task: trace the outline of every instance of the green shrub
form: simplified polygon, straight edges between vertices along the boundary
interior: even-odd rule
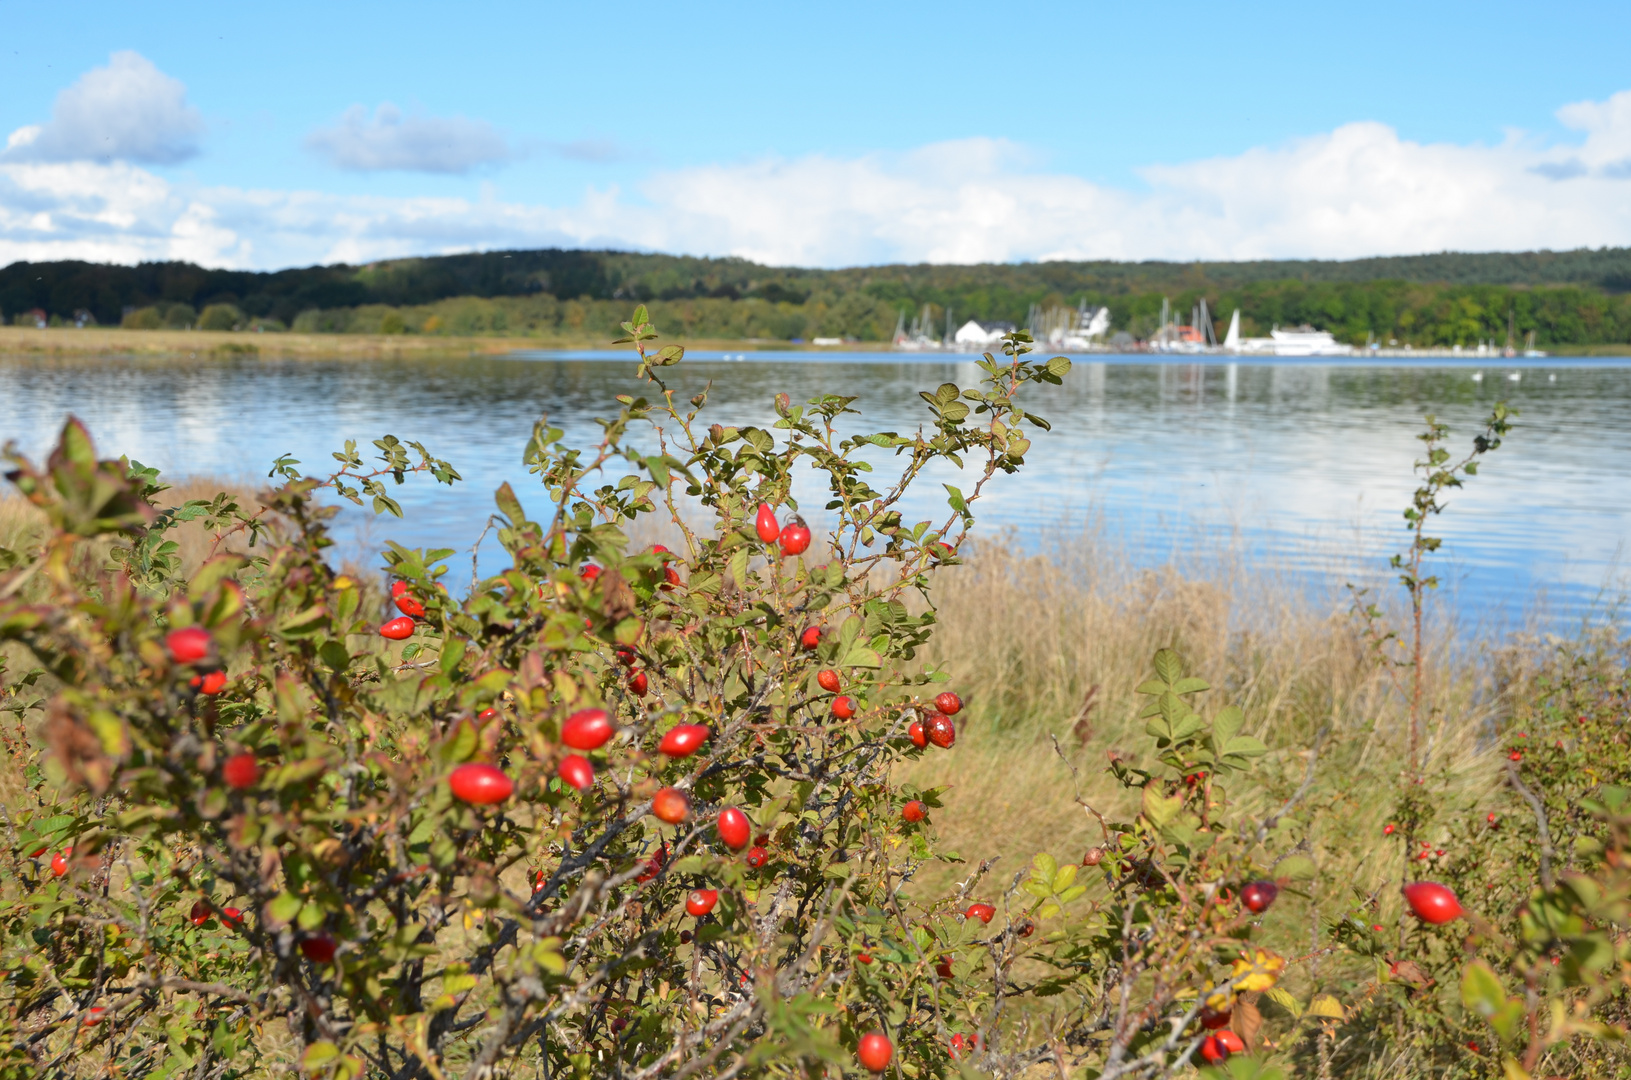
[[[212,331],[230,331],[238,329],[244,325],[245,317],[242,311],[232,304],[212,304],[205,307],[199,316],[197,325],[199,330]]]

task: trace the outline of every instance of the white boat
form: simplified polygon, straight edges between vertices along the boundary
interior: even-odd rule
[[[1349,356],[1354,354],[1353,347],[1336,341],[1329,331],[1318,330],[1306,325],[1293,330],[1283,330],[1275,325],[1268,338],[1241,338],[1239,325],[1240,311],[1236,309],[1231,318],[1230,326],[1222,346],[1224,351],[1245,354],[1259,354],[1289,357],[1320,356]]]

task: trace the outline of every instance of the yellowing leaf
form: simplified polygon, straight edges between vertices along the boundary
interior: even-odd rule
[[[1283,957],[1264,949],[1256,949],[1250,958],[1243,957],[1235,962],[1231,971],[1231,979],[1238,991],[1265,991],[1275,985],[1286,963]]]
[[[1338,1020],[1345,1019],[1345,1010],[1338,1000],[1330,995],[1316,995],[1309,1004],[1307,1011],[1308,1015]]]

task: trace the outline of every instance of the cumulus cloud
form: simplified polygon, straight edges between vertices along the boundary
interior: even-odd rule
[[[19,258],[191,258],[216,265],[271,267],[516,246],[600,246],[742,256],[774,264],[843,265],[904,261],[953,262],[1095,258],[1246,259],[1290,257],[1341,258],[1451,250],[1502,250],[1631,244],[1631,94],[1630,90],[1603,101],[1570,104],[1558,114],[1579,136],[1555,146],[1515,133],[1492,145],[1413,142],[1384,124],[1367,122],[1227,157],[1147,167],[1139,191],[1102,185],[1042,168],[1027,148],[993,139],[964,139],[903,152],[843,158],[823,155],[674,169],[650,174],[633,197],[618,189],[591,189],[573,205],[555,206],[496,198],[395,198],[233,188],[187,190],[127,163],[11,163],[0,159],[0,263]]]
[[[91,70],[57,96],[50,119],[42,125],[29,125],[10,133],[0,161],[21,162],[124,161],[158,165],[178,163],[194,155],[204,126],[200,112],[187,103],[185,86],[134,51],[113,52],[108,66]]]
[[[461,175],[478,165],[508,161],[513,155],[505,139],[487,122],[458,116],[436,117],[418,113],[406,114],[391,103],[382,103],[370,116],[367,109],[359,104],[347,110],[336,125],[313,132],[306,140],[307,147],[338,167],[354,171],[398,170]]]

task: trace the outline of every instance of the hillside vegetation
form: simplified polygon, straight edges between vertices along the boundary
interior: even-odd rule
[[[1164,298],[1182,320],[1203,297],[1221,321],[1238,306],[1247,334],[1307,322],[1358,344],[1370,337],[1421,346],[1462,344],[1534,333],[1537,344],[1582,346],[1631,343],[1631,248],[1592,251],[1428,255],[1343,261],[1266,261],[1233,263],[1103,262],[888,266],[825,270],[764,266],[744,260],[556,249],[468,254],[287,270],[270,273],[208,269],[185,263],[152,263],[131,267],[74,262],[16,263],[0,271],[0,311],[10,322],[39,310],[54,322],[90,321],[136,328],[248,329],[457,335],[502,334],[560,340],[601,339],[615,328],[629,300],[646,300],[655,316],[686,338],[791,340],[825,335],[873,341],[887,339],[902,311],[914,316],[927,304],[935,325],[972,318],[1023,323],[1031,305],[1108,304],[1115,328],[1142,337],[1154,328]]]

